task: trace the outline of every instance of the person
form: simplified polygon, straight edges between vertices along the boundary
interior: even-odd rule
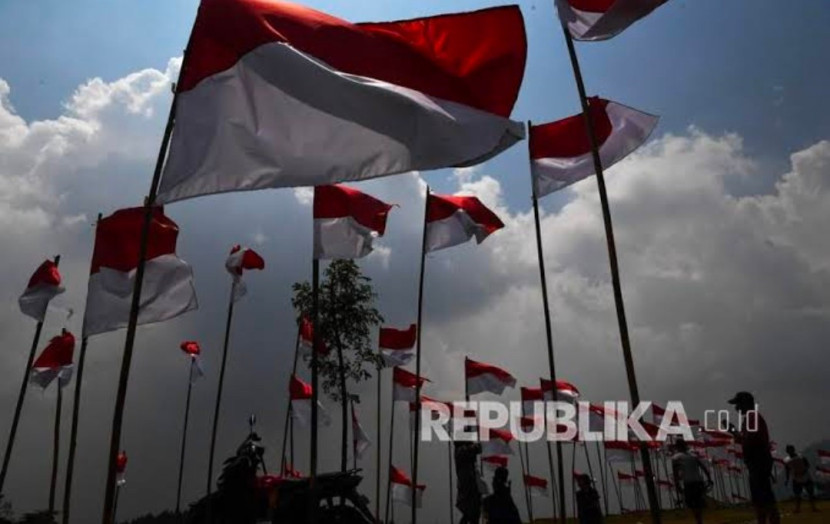
[[[482,452],[480,443],[461,441],[455,441],[455,448],[454,453],[457,481],[457,497],[456,506],[463,515],[458,524],[479,524],[481,509],[481,492],[479,486],[479,475],[476,467],[477,457]]]
[[[500,465],[495,471],[492,483],[493,493],[484,499],[484,512],[486,516],[486,522],[489,524],[521,524],[521,520],[518,509],[512,497],[510,483],[508,479],[508,469]]]
[[[586,474],[578,474],[576,478],[578,489],[576,497],[578,520],[579,524],[602,524],[604,520],[601,508],[599,495],[597,491],[593,486],[590,476]]]
[[[801,455],[797,453],[793,445],[786,445],[786,450],[787,456],[784,461],[785,465],[785,486],[787,486],[792,477],[792,488],[795,499],[795,513],[800,513],[801,509],[802,496],[802,492],[806,490],[810,505],[813,512],[818,511],[815,504],[814,489],[814,484],[809,471],[809,463],[807,459]]]
[[[705,507],[705,493],[713,485],[710,473],[708,469],[700,458],[690,453],[687,442],[682,438],[678,438],[674,445],[675,452],[671,458],[674,481],[679,493],[683,496],[686,507],[691,511],[697,524],[703,524],[703,511]],[[706,479],[704,484],[704,474]]]
[[[743,453],[743,459],[748,471],[751,502],[755,510],[758,524],[780,524],[780,516],[772,486],[773,459],[772,457],[768,427],[764,419],[758,411],[754,396],[749,392],[741,391],[728,401],[736,410],[741,418],[741,427],[739,432],[730,424],[730,430],[737,442],[741,444]]]

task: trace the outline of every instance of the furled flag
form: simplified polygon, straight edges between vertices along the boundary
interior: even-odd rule
[[[830,465],[830,451],[818,449],[817,452],[818,460],[821,464]]]
[[[523,78],[527,48],[522,15],[517,5],[396,22],[353,24],[306,7],[275,0],[203,0],[195,22],[177,90],[176,123],[159,191],[160,203],[215,193],[289,186],[316,186],[407,172],[477,164],[491,158],[524,137],[522,125],[509,119]]]
[[[508,456],[502,455],[491,455],[489,456],[485,456],[482,458],[482,462],[485,468],[492,470],[502,467],[507,468],[508,464]]]
[[[89,281],[83,332],[85,337],[127,327],[131,306],[135,275],[139,261],[141,236],[145,212],[143,206],[119,210],[107,217],[98,221]],[[148,324],[167,320],[198,307],[193,282],[192,270],[188,264],[176,256],[176,244],[179,231],[178,226],[164,214],[161,207],[153,207],[146,254],[146,261],[138,320],[138,324]]]
[[[359,459],[362,458],[364,451],[372,444],[359,421],[357,415],[354,405],[352,405],[352,422],[353,444],[353,449],[355,457]]]
[[[502,429],[492,428],[488,428],[489,440],[481,440],[482,455],[512,455],[513,453],[510,445],[514,438],[510,431]]]
[[[419,384],[422,387],[425,382],[428,382],[428,379],[422,376],[420,378],[414,374],[399,367],[393,367],[393,400],[397,401],[416,402],[416,388]]]
[[[256,252],[252,249],[248,248],[243,248],[239,245],[234,245],[225,263],[225,268],[233,276],[233,300],[235,301],[244,296],[247,292],[247,287],[242,279],[243,271],[254,269],[260,270],[264,269],[265,265],[264,259]]]
[[[301,380],[293,374],[290,380],[289,389],[291,405],[291,416],[303,426],[307,426],[311,419],[311,402],[313,391],[311,385]],[[325,426],[330,425],[331,420],[327,412],[318,399],[318,420]]]
[[[201,353],[201,347],[197,341],[185,341],[180,344],[180,348],[185,354],[189,355],[193,364],[191,367],[190,382],[192,383],[205,375],[201,365],[201,359],[199,358]]]
[[[66,329],[60,335],[53,337],[32,365],[30,381],[45,389],[54,379],[58,377],[60,387],[67,385],[71,379],[73,370],[73,358],[75,346],[75,337]]]
[[[117,480],[116,482],[119,487],[123,486],[126,482],[125,476],[125,472],[128,460],[127,453],[123,450],[117,454],[116,461],[116,466]]]
[[[521,387],[520,390],[523,413],[527,415],[535,415],[534,406],[536,402],[542,402],[545,400],[542,388],[525,387]]]
[[[556,395],[554,395],[554,386],[552,380],[540,379],[541,388],[543,392],[544,400],[549,401],[556,400],[562,402],[567,402],[575,404],[580,395],[579,390],[572,383],[562,380],[556,380]]]
[[[619,462],[617,463],[631,464],[633,460],[639,459],[637,452],[640,450],[635,444],[627,441],[604,441],[603,443],[605,450],[606,461],[610,463]]]
[[[425,248],[428,252],[442,249],[465,243],[474,236],[479,244],[492,233],[504,227],[501,220],[475,196],[458,196],[429,194],[428,198],[426,216],[426,239]]]
[[[384,360],[387,366],[399,366],[406,365],[414,356],[413,348],[416,342],[417,333],[416,330],[416,324],[411,324],[408,329],[403,330],[386,327],[380,328],[379,345],[379,349]]]
[[[566,24],[571,35],[575,40],[590,41],[599,41],[609,39],[617,35],[667,1],[668,0],[556,0],[560,19]]]
[[[531,167],[537,197],[541,197],[595,174],[590,140],[582,113],[558,121],[530,127],[530,145]],[[608,168],[631,153],[647,140],[658,121],[658,117],[642,112],[615,102],[591,96],[589,109],[603,167]]]
[[[313,208],[314,228],[314,258],[319,259],[348,259],[361,258],[369,254],[373,249],[373,238],[384,235],[388,213],[392,206],[358,190],[341,185],[325,185],[315,187]]]
[[[515,387],[516,383],[516,379],[506,371],[493,365],[475,361],[465,357],[465,369],[466,391],[467,395],[473,395],[484,392],[490,392],[498,395],[502,394],[506,387]]]
[[[413,497],[412,490],[413,484],[410,478],[401,470],[393,466],[390,466],[390,477],[392,496],[393,501],[404,503],[411,506]],[[417,485],[416,507],[421,507],[423,493],[426,487],[424,484]]]
[[[31,277],[25,290],[18,300],[19,306],[22,313],[40,322],[44,319],[49,302],[57,295],[64,292],[65,288],[61,285],[62,281],[60,273],[57,266],[53,260],[46,260],[39,266]]]
[[[313,324],[307,317],[302,317],[300,321],[299,332],[299,349],[302,355],[310,356],[314,340],[314,331]],[[323,341],[319,339],[318,344],[318,354],[325,355],[330,351]]]
[[[525,486],[527,487],[531,496],[538,497],[549,497],[549,493],[547,489],[547,485],[548,483],[546,479],[527,474],[523,477]]]

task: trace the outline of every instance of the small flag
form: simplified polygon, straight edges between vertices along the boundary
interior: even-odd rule
[[[416,388],[419,384],[422,387],[425,382],[428,382],[428,379],[422,376],[420,378],[414,374],[407,371],[399,367],[393,367],[393,400],[397,401],[416,402]]]
[[[531,168],[538,198],[544,196],[595,174],[591,145],[583,114],[580,113],[562,120],[530,127],[530,146]],[[591,96],[589,110],[603,168],[608,168],[624,158],[645,142],[658,122],[658,117],[631,108],[615,102]]]
[[[502,394],[506,387],[514,388],[516,384],[516,380],[509,372],[490,364],[484,363],[465,358],[465,374],[467,393],[469,395],[473,395],[484,392],[490,392],[498,395]]]
[[[408,329],[404,330],[386,327],[380,328],[379,347],[380,351],[387,366],[399,366],[406,365],[414,356],[413,347],[415,346],[417,333],[415,324],[411,324]]]
[[[189,379],[191,383],[193,383],[204,376],[204,372],[201,366],[201,361],[200,357],[201,351],[200,344],[196,341],[185,341],[180,344],[180,349],[185,353],[191,357],[193,365],[192,365]]]
[[[238,244],[233,246],[225,263],[225,268],[233,276],[233,300],[237,301],[247,293],[247,288],[242,278],[243,272],[251,269],[262,270],[265,266],[264,260],[260,255],[250,248],[243,248]]]
[[[83,332],[86,337],[126,327],[129,319],[136,271],[139,261],[141,235],[146,210],[142,207],[119,210],[107,217],[98,221],[89,281]],[[178,226],[164,214],[161,207],[153,207],[152,212],[138,322],[143,325],[168,320],[198,307],[193,282],[192,270],[188,264],[176,256],[176,244],[179,231]]]
[[[541,402],[545,401],[542,388],[521,387],[520,390],[523,413],[532,415],[535,414],[534,407],[535,402]]]
[[[514,436],[508,430],[493,428],[489,428],[489,440],[481,440],[482,455],[512,455],[513,453],[510,443],[514,440]]]
[[[352,406],[352,422],[353,444],[353,448],[354,454],[357,459],[361,459],[365,451],[371,444],[371,442],[361,425],[357,416],[354,404]]]
[[[606,461],[610,463],[616,463],[631,464],[633,460],[638,458],[637,453],[639,449],[635,444],[625,441],[604,441],[603,444],[604,444]]]
[[[622,483],[636,483],[638,479],[638,475],[634,474],[629,474],[624,472],[618,471],[617,474],[618,481]]]
[[[392,206],[358,190],[341,185],[315,186],[313,207],[314,227],[314,257],[318,259],[348,259],[361,258],[369,254],[373,249],[373,239],[384,234],[388,214]]]
[[[505,226],[501,220],[475,196],[457,196],[430,194],[427,203],[426,222],[426,251],[430,252],[462,244],[474,237],[479,245],[491,234]]]
[[[122,450],[117,454],[116,461],[116,468],[117,478],[116,483],[118,487],[122,487],[126,482],[125,476],[125,472],[128,460],[126,452]]]
[[[314,340],[314,332],[313,323],[305,317],[302,317],[300,321],[300,330],[299,347],[300,353],[306,356],[310,356]],[[329,349],[322,340],[318,340],[318,355],[326,355],[329,353]]]
[[[291,403],[291,417],[303,426],[308,426],[311,420],[311,402],[313,391],[311,385],[304,382],[292,374],[289,386],[290,399]],[[331,420],[327,412],[318,399],[318,420],[325,426],[330,425]]]
[[[52,260],[46,260],[39,266],[31,277],[25,290],[18,300],[19,306],[22,313],[40,322],[44,320],[48,305],[52,298],[65,291],[62,282],[61,276],[57,266]]]
[[[675,485],[671,482],[666,480],[657,479],[656,482],[657,486],[660,487],[668,489],[673,489]]]
[[[590,41],[598,41],[610,39],[618,34],[665,3],[668,0],[556,0],[560,19],[566,24],[571,35],[575,40]]]
[[[490,470],[494,470],[500,467],[507,468],[508,464],[508,456],[502,455],[491,455],[489,456],[483,456],[482,461],[484,467]]]
[[[413,485],[411,480],[402,470],[390,465],[390,477],[392,496],[392,500],[411,506],[413,497],[412,490]],[[417,485],[416,507],[421,507],[423,494],[426,486],[422,484]]]
[[[816,472],[817,476],[818,476],[825,480],[830,480],[830,467],[821,466],[817,466],[816,468]]]
[[[62,334],[53,337],[32,365],[30,381],[45,389],[57,377],[61,388],[67,385],[71,379],[73,370],[73,358],[75,346],[75,338],[69,331],[63,330]]]
[[[525,486],[529,489],[531,496],[538,497],[544,497],[549,498],[549,495],[547,487],[548,483],[546,479],[527,474],[523,477]]]
[[[818,459],[821,464],[830,465],[830,451],[818,449],[817,452]]]
[[[563,380],[556,380],[556,394],[554,399],[554,387],[552,381],[545,379],[540,379],[541,387],[546,401],[551,401],[556,400],[562,402],[567,402],[575,404],[580,395],[579,390],[572,384]]]

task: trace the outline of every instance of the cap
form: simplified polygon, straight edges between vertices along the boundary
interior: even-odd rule
[[[753,395],[750,393],[745,391],[741,391],[736,393],[734,397],[728,401],[729,404],[734,405],[741,405],[754,404],[755,402]]]

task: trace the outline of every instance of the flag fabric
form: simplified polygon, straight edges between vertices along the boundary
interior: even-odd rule
[[[638,457],[637,453],[639,449],[636,445],[626,441],[603,441],[605,452],[606,461],[610,463],[620,463],[629,464]]]
[[[393,367],[393,400],[396,401],[416,402],[416,387],[419,385],[421,386],[429,380],[422,376],[420,378],[414,374],[399,367]]]
[[[525,387],[521,387],[520,391],[523,413],[527,415],[534,415],[534,402],[542,402],[545,400],[542,388]]]
[[[523,126],[509,119],[523,79],[527,48],[523,20],[518,5],[394,22],[353,24],[303,6],[275,0],[203,0],[196,19],[177,88],[176,123],[159,190],[160,203],[215,193],[289,186],[317,186],[408,172],[477,164],[491,158],[523,138]]]
[[[526,474],[523,478],[525,486],[527,487],[531,495],[535,497],[548,497],[550,496],[547,489],[547,480],[540,477],[536,477],[532,475]]]
[[[820,450],[817,450],[818,461],[822,464],[826,465],[830,465],[830,451],[824,450],[818,449]]]
[[[191,383],[204,376],[204,372],[201,365],[201,359],[199,358],[201,353],[201,347],[197,341],[185,341],[180,344],[180,349],[191,358],[192,364],[189,379]]]
[[[313,207],[314,227],[314,258],[319,259],[348,259],[361,258],[369,254],[373,249],[373,238],[384,235],[388,213],[392,206],[355,189],[340,185],[315,186]]]
[[[465,369],[466,391],[468,395],[473,395],[485,392],[490,392],[499,395],[503,393],[504,389],[508,387],[513,388],[516,384],[516,380],[511,374],[504,370],[493,365],[465,358]]]
[[[117,454],[116,461],[116,470],[117,476],[116,483],[118,487],[123,487],[126,483],[125,472],[128,460],[126,452],[122,450]]]
[[[511,442],[514,440],[514,436],[508,430],[493,428],[489,428],[489,440],[481,440],[482,456],[491,455],[512,455],[513,453],[511,446]]]
[[[460,196],[429,194],[427,199],[426,222],[426,237],[425,248],[427,252],[434,251],[462,244],[474,237],[479,245],[491,234],[504,227],[503,222],[475,196]]]
[[[583,113],[557,121],[530,127],[530,144],[531,168],[537,197],[542,197],[595,174],[591,145]],[[624,158],[645,142],[658,122],[658,117],[637,110],[618,103],[597,97],[589,97],[589,110],[603,168],[608,168]]]
[[[311,420],[311,401],[313,393],[311,385],[304,382],[295,375],[292,375],[289,386],[289,390],[291,405],[291,417],[303,426],[308,426]],[[325,426],[330,425],[331,421],[330,417],[320,401],[318,399],[318,421]]]
[[[264,259],[255,251],[247,247],[243,248],[239,245],[233,246],[225,263],[225,268],[233,276],[233,301],[238,300],[247,293],[247,287],[242,279],[243,271],[255,269],[260,270],[264,269],[265,265]]]
[[[439,410],[445,408],[449,410],[451,419],[453,416],[453,407],[452,403],[434,399],[425,395],[421,395],[420,407],[422,412],[429,411],[432,420],[437,420]],[[410,428],[414,431],[416,421],[415,420],[417,409],[416,402],[409,402],[410,424]]]
[[[401,470],[393,466],[390,466],[390,477],[392,496],[393,501],[400,502],[411,506],[413,497],[412,490],[413,484],[410,478]],[[416,507],[421,507],[423,493],[426,486],[420,483],[417,487],[416,499]]]
[[[637,483],[638,477],[636,470],[634,474],[629,474],[624,472],[618,471],[617,474],[618,481],[622,483]]]
[[[56,264],[51,260],[45,260],[36,270],[31,277],[25,290],[18,300],[19,307],[22,313],[40,322],[44,320],[48,305],[52,298],[65,291],[60,273]]]
[[[305,356],[310,356],[312,347],[314,342],[314,332],[313,323],[306,317],[302,317],[300,321],[299,332],[299,352]],[[318,354],[325,355],[329,353],[329,349],[322,340],[318,340]]]
[[[588,41],[598,41],[610,39],[618,34],[665,3],[668,0],[556,0],[560,20],[566,24],[571,35],[575,40]]]
[[[417,334],[416,328],[416,324],[411,324],[408,328],[404,330],[387,327],[380,328],[379,345],[379,349],[386,365],[390,367],[406,365],[414,356],[413,347],[415,346]]]
[[[140,207],[119,210],[97,222],[95,244],[92,259],[83,329],[84,336],[90,336],[122,328],[127,326],[130,313],[136,269],[139,263],[141,234],[144,221],[145,209]],[[168,320],[198,307],[193,281],[192,270],[188,264],[176,256],[176,244],[179,231],[178,226],[165,215],[161,207],[152,208],[138,324],[147,324]]]
[[[357,459],[361,459],[365,450],[372,444],[359,421],[354,405],[352,405],[352,422],[353,444],[353,448],[354,454]]]
[[[508,456],[504,455],[490,455],[488,456],[482,456],[482,462],[484,467],[490,470],[494,470],[500,467],[507,468],[508,464]]]
[[[816,469],[816,473],[818,477],[822,478],[822,480],[830,480],[830,467],[821,466],[817,466]]]
[[[73,358],[75,346],[75,337],[68,331],[64,330],[60,335],[53,337],[41,353],[33,363],[29,380],[44,389],[56,378],[58,378],[60,387],[66,386],[71,379],[73,370]]]
[[[547,401],[551,401],[556,400],[562,402],[576,403],[576,402],[580,395],[579,390],[572,383],[562,380],[557,380],[555,389],[552,381],[545,379],[540,379],[540,383],[544,398]],[[556,392],[554,395],[554,388]]]

